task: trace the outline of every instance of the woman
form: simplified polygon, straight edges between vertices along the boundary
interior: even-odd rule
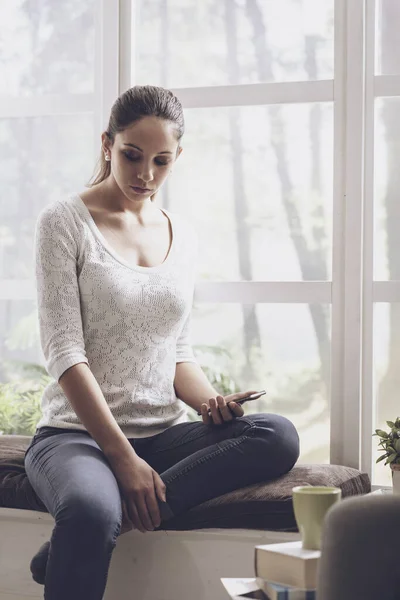
[[[259,414],[243,417],[243,408],[235,402],[253,391],[222,396],[214,389],[196,361],[190,343],[190,322],[197,251],[195,232],[182,217],[156,207],[153,200],[180,155],[184,126],[183,109],[178,99],[168,90],[151,86],[137,86],[123,93],[114,103],[107,129],[102,135],[102,148],[99,171],[89,188],[81,194],[47,205],[38,217],[35,240],[37,293],[41,342],[49,374],[54,378],[43,393],[41,418],[25,458],[26,472],[34,489],[56,521],[52,536],[30,563],[34,580],[45,584],[45,600],[102,600],[110,561],[118,535],[133,527],[145,533],[161,526],[162,522],[214,497],[253,483],[278,477],[293,468],[299,453],[299,438],[292,423],[279,415]],[[202,413],[199,422],[187,422],[185,403]]]

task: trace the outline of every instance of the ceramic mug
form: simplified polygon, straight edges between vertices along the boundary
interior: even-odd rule
[[[321,550],[321,541],[323,522],[326,514],[331,507],[341,499],[341,489],[336,487],[314,486],[297,486],[292,489],[294,512],[297,524],[302,540],[303,549]]]

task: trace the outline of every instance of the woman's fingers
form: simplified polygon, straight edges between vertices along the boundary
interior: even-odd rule
[[[226,403],[224,397],[218,394],[217,398],[211,398],[209,401],[209,406],[205,403],[201,404],[200,412],[202,417],[203,423],[208,424],[213,423],[219,425],[223,423],[232,421],[234,418],[244,416],[244,411],[242,406],[233,401]],[[210,410],[210,413],[207,411]]]
[[[122,522],[120,534],[121,535],[126,532],[131,530],[134,526],[132,522],[129,517],[125,500],[121,496],[122,514]]]
[[[129,511],[129,515],[128,515],[135,528],[142,532],[144,534],[147,530],[142,521],[140,517],[134,501],[130,501],[129,506],[129,508],[127,504],[127,507]]]
[[[232,421],[234,417],[233,416],[231,411],[228,405],[227,405],[223,396],[217,396],[217,401],[219,410],[222,417],[223,421]]]
[[[222,424],[223,420],[219,411],[217,400],[215,398],[211,398],[209,401],[210,404],[211,414],[212,419],[215,424]]]
[[[201,406],[200,410],[202,418],[203,423],[208,424],[210,424],[212,421],[211,417],[208,413],[209,406],[205,403],[204,402]]]
[[[153,471],[153,475],[154,485],[157,497],[161,500],[161,501],[166,502],[166,488],[165,484],[158,473],[155,471]]]
[[[160,526],[161,522],[161,516],[157,497],[162,501],[166,502],[166,496],[165,494],[166,486],[157,472],[153,470],[153,487],[146,491],[144,490],[139,494],[135,496],[135,500],[131,500],[129,504],[129,512],[128,517],[134,526],[142,532],[151,531]],[[123,504],[123,520],[124,518],[124,506]]]
[[[219,425],[225,422],[230,422],[236,417],[240,417],[244,415],[244,411],[242,407],[233,401],[226,403],[224,397],[218,394],[217,398],[211,398],[209,401],[209,406],[205,403],[202,404],[200,410],[203,422],[203,423],[208,424],[213,423]],[[210,410],[210,413],[207,411]]]
[[[136,499],[136,506],[138,513],[140,519],[142,523],[147,531],[153,531],[154,527],[151,516],[150,517],[149,506],[154,513],[154,504],[150,498],[150,493],[149,496],[140,495]],[[158,510],[158,504],[157,507]]]
[[[153,487],[153,491],[148,494],[145,498],[149,516],[151,520],[151,530],[160,526],[161,522],[161,517],[158,503],[155,490]]]
[[[230,402],[229,403],[229,408],[233,413],[235,416],[236,417],[240,417],[244,415],[244,410],[242,406],[233,401],[232,401]]]

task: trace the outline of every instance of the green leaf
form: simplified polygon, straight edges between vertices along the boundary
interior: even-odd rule
[[[385,459],[386,457],[387,459],[387,454],[385,454],[381,456],[376,460],[376,463],[378,463]]]
[[[376,435],[377,435],[383,438],[388,438],[389,436],[390,435],[386,432],[380,429],[376,429]]]
[[[400,439],[397,439],[394,444],[395,448],[398,454],[399,452],[400,454]]]
[[[387,425],[391,428],[395,428],[396,427],[394,422],[390,421],[386,421]]]
[[[397,457],[398,456],[397,453],[393,453],[395,454],[391,454],[388,458],[385,464],[389,464],[393,462]]]

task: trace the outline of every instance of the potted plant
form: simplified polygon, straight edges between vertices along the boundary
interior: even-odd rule
[[[377,450],[385,452],[376,461],[377,464],[385,459],[385,465],[389,464],[392,471],[393,492],[400,495],[400,417],[397,417],[396,422],[387,421],[387,424],[391,429],[389,433],[380,429],[376,429],[374,435],[378,436],[380,439],[378,446],[382,446]]]

